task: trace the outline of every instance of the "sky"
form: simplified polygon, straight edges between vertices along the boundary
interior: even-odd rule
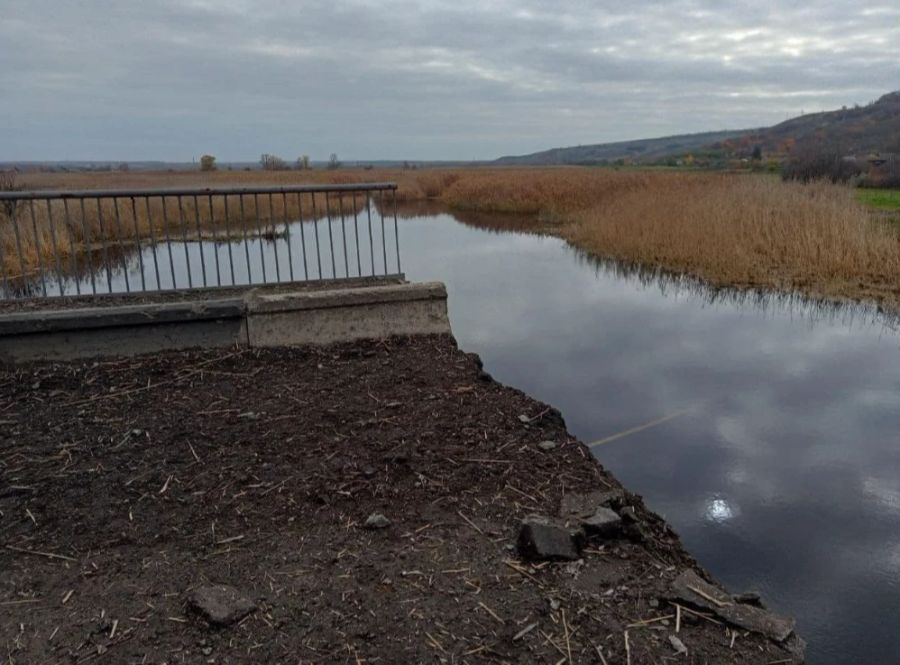
[[[304,153],[319,161],[336,152],[342,159],[472,160],[532,152],[548,148],[703,131],[761,127],[802,113],[867,103],[900,86],[900,6],[897,2],[750,0],[583,1],[536,0],[391,2],[283,0],[0,0],[0,161],[85,159],[189,161],[209,152],[223,161],[255,160],[264,151],[292,160]]]

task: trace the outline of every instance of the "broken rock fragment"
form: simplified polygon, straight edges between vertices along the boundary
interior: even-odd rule
[[[205,618],[210,624],[220,626],[228,626],[240,620],[255,610],[257,606],[253,602],[234,587],[226,585],[210,585],[195,588],[188,599],[189,607]]]
[[[581,558],[578,545],[571,531],[563,525],[555,522],[544,516],[532,515],[524,519],[520,526],[517,543],[519,552],[524,558],[532,560],[571,561]]]
[[[672,596],[674,600],[710,611],[728,623],[749,631],[762,634],[777,642],[782,643],[793,633],[795,624],[793,619],[781,617],[758,607],[737,602],[734,598],[718,588],[708,583],[692,570],[688,569],[681,573],[674,581],[672,587]]]

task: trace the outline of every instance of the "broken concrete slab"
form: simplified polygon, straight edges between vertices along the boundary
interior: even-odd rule
[[[524,558],[532,560],[571,561],[581,558],[578,545],[572,533],[566,526],[554,522],[545,516],[533,515],[524,519],[520,526],[517,543],[519,552]]]
[[[219,626],[228,626],[240,620],[257,609],[255,603],[245,596],[236,588],[226,585],[210,585],[199,587],[193,590],[188,599],[189,607],[200,614],[211,624]]]
[[[596,508],[595,512],[590,516],[582,519],[580,523],[582,528],[588,536],[594,536],[607,538],[614,537],[620,533],[622,524],[621,519],[617,513],[606,507],[601,506]]]
[[[672,586],[672,599],[707,610],[729,623],[743,629],[762,634],[779,643],[784,642],[794,631],[795,623],[794,619],[781,617],[761,608],[736,602],[732,597],[720,589],[708,583],[692,570],[686,570],[677,577]]]

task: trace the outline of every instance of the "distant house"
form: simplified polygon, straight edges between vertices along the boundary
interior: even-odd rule
[[[896,183],[900,181],[900,153],[873,153],[858,161],[867,173],[867,179],[872,183],[881,186],[897,186]]]

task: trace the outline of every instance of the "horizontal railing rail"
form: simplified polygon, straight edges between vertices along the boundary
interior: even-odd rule
[[[57,191],[45,190],[0,192],[0,299],[70,295],[143,292],[394,275],[401,275],[395,182],[345,184]]]

